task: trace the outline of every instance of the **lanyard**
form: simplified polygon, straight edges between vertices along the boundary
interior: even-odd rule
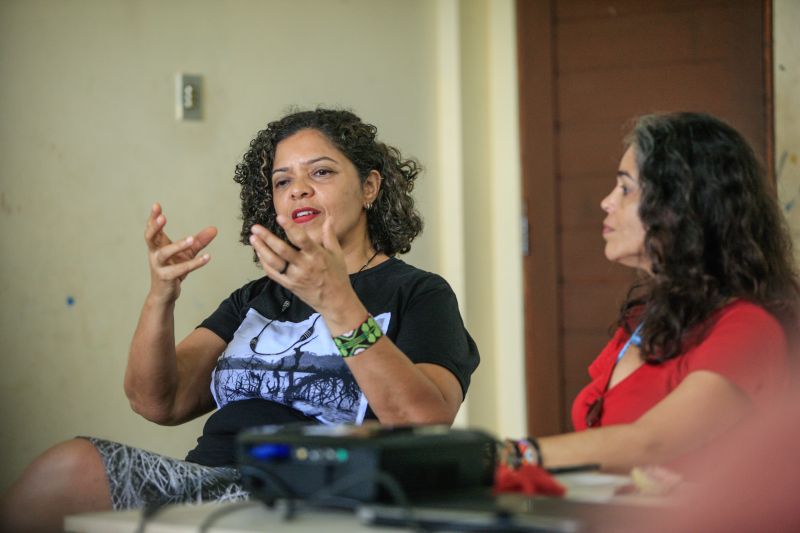
[[[590,405],[586,415],[586,423],[587,427],[595,427],[600,425],[602,416],[604,398],[608,390],[613,370],[624,355],[631,344],[638,346],[642,345],[640,333],[643,323],[640,323],[635,329],[630,337],[619,352],[613,366],[609,372],[602,394]]]
[[[631,336],[620,351],[617,357],[615,363],[615,367],[624,355],[631,344],[633,344],[636,346],[640,346],[642,341],[640,334],[643,323],[640,323],[634,331]]]

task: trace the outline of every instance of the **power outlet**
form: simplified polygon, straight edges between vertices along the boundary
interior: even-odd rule
[[[176,119],[180,121],[193,120],[202,120],[203,91],[202,90],[202,77],[199,75],[191,75],[179,73],[176,76],[176,86],[175,101]]]

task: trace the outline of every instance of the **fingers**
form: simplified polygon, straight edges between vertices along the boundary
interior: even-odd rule
[[[333,257],[339,257],[341,261],[342,251],[335,233],[333,220],[329,217],[323,222],[322,235],[322,242],[318,244],[303,227],[292,222],[289,218],[279,214],[275,219],[285,231],[290,244],[262,226],[254,225],[251,229],[250,242],[259,257],[259,261],[266,274],[282,284],[287,282],[287,276],[295,282],[299,282],[300,278],[314,278],[315,265],[326,264]]]
[[[330,251],[339,254],[341,251],[341,247],[334,229],[334,222],[332,217],[328,216],[323,224],[322,233],[322,243],[323,247]]]
[[[207,227],[196,234],[175,242],[171,241],[163,231],[166,224],[166,218],[159,203],[154,203],[147,221],[144,237],[148,248],[148,257],[150,265],[151,281],[151,293],[166,301],[173,301],[179,297],[181,283],[189,273],[202,267],[210,261],[210,254],[199,254],[217,235],[217,229],[213,227]]]
[[[296,224],[287,217],[279,214],[275,219],[284,230],[290,242],[300,249],[306,251],[313,251],[314,247],[317,245],[303,228]]]
[[[162,214],[162,209],[159,203],[156,203],[152,206],[150,215],[148,218],[144,236],[148,247],[152,251],[171,242],[169,238],[162,231],[166,223],[166,217]]]
[[[218,231],[216,227],[210,226],[194,235],[194,243],[191,248],[192,255],[195,255],[209,244],[217,235]]]
[[[149,214],[145,231],[145,240],[150,251],[156,251],[165,246],[172,244],[171,239],[162,231],[166,224],[166,218],[159,203],[154,203]],[[192,246],[188,249],[189,257],[194,257],[204,248],[217,236],[218,232],[216,227],[210,226],[203,229],[193,236],[194,241]]]
[[[179,263],[166,265],[159,269],[158,270],[158,276],[164,281],[171,281],[177,279],[183,279],[191,272],[198,269],[206,264],[210,261],[210,254],[202,254],[190,260]]]
[[[259,224],[252,226],[250,242],[257,254],[265,274],[274,281],[288,289],[300,299],[319,312],[323,309],[333,310],[342,299],[355,295],[351,286],[346,263],[335,233],[332,220],[323,220],[323,227],[313,230],[313,239],[304,226],[293,223],[286,216],[278,215],[277,221],[285,231],[290,242],[286,242]],[[320,234],[320,228],[325,233],[324,237]]]
[[[210,259],[209,254],[203,254],[196,257],[181,258],[180,255],[190,250],[196,243],[196,239],[192,236],[185,239],[169,244],[158,249],[150,254],[152,273],[158,279],[162,281],[172,281],[178,279],[182,280],[187,274],[205,265]]]
[[[196,242],[195,237],[191,236],[183,240],[168,244],[157,249],[152,252],[151,255],[155,263],[153,267],[161,267],[165,266],[178,254],[182,252],[191,250]]]
[[[257,254],[264,270],[272,276],[285,274],[285,270],[288,264],[293,262],[296,264],[300,257],[300,252],[265,228],[259,225],[254,225],[251,230],[250,242]]]
[[[250,242],[254,249],[259,259],[261,265],[265,272],[269,277],[274,278],[279,275],[285,274],[289,265],[289,261],[282,258],[269,248],[259,236],[255,235],[250,235]]]

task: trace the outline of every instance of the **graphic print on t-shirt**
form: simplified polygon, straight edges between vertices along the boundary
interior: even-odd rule
[[[366,412],[367,401],[334,344],[324,320],[316,313],[299,323],[270,320],[251,308],[218,361],[212,377],[211,390],[218,407],[234,401],[261,398],[290,406],[324,423],[361,423]],[[374,317],[384,333],[388,330],[391,314],[385,313]]]

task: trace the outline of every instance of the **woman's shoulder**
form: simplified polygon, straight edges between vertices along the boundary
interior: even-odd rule
[[[775,328],[782,330],[780,323],[767,309],[756,303],[747,300],[737,299],[728,303],[715,312],[710,318],[710,325],[712,330],[727,330],[734,331],[738,330],[753,331],[768,333],[765,328]]]
[[[769,311],[759,304],[744,300],[735,300],[718,309],[708,320],[706,324],[704,340],[698,345],[699,352],[705,352],[712,348],[725,352],[751,351],[756,350],[760,352],[772,351],[781,352],[786,350],[787,339],[783,327],[779,321]]]
[[[409,264],[395,257],[393,257],[370,269],[362,272],[351,278],[355,291],[367,306],[372,305],[395,305],[405,309],[407,306],[424,305],[441,309],[457,307],[457,296],[448,283],[440,276]]]
[[[754,399],[759,399],[771,391],[782,391],[789,371],[789,354],[787,337],[780,323],[766,308],[752,302],[737,299],[718,310],[704,340],[685,354],[680,360],[685,373],[700,370],[712,371],[726,378]]]
[[[392,256],[379,265],[363,272],[353,275],[357,278],[379,280],[383,283],[390,283],[409,287],[444,288],[450,290],[450,286],[444,278],[438,274],[421,269],[408,263],[394,256]]]

